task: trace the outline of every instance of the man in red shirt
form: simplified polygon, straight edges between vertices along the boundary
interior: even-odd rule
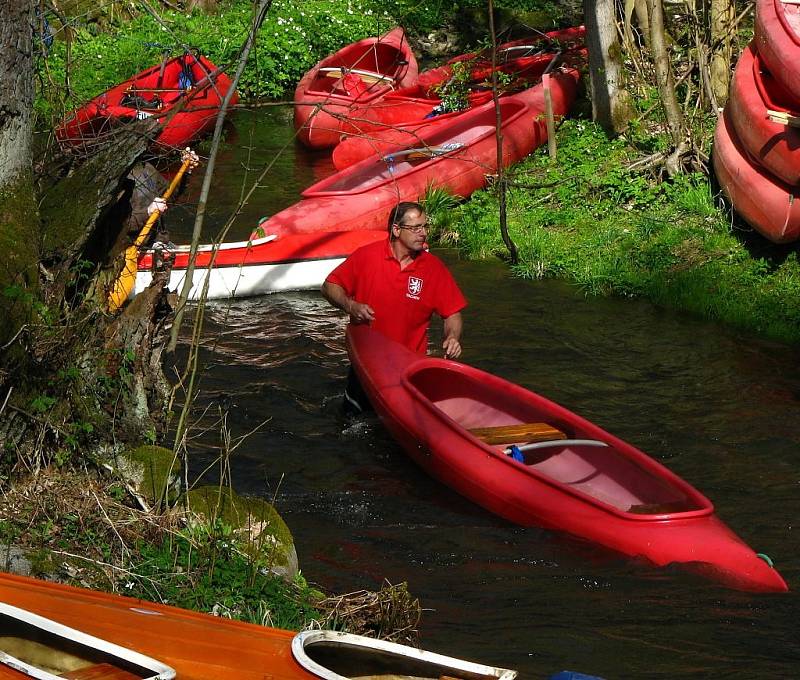
[[[466,300],[443,262],[426,250],[427,221],[424,209],[418,203],[402,202],[395,207],[389,217],[389,239],[360,247],[328,276],[322,287],[322,293],[329,302],[349,314],[351,323],[367,323],[388,337],[421,354],[427,352],[427,330],[434,311],[443,318],[444,334],[442,346],[446,358],[458,358],[462,351],[460,341],[463,325],[461,311],[466,305]],[[369,406],[351,367],[345,394],[346,411],[357,412]]]

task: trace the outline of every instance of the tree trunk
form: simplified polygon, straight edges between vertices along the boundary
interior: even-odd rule
[[[609,133],[618,134],[626,128],[633,114],[633,110],[629,94],[624,86],[624,74],[622,64],[622,52],[616,27],[615,0],[584,0],[585,21],[589,54],[589,68],[592,97],[593,119]]]
[[[636,18],[638,25],[644,36],[645,41],[649,43],[649,35],[650,31],[649,22],[649,13],[648,13],[646,0],[634,0]]]
[[[712,52],[710,69],[711,73],[711,87],[718,105],[723,107],[728,98],[731,73],[732,50],[733,48],[732,41],[735,31],[735,11],[734,0],[711,0],[710,23],[711,45]]]
[[[625,0],[624,5],[624,42],[625,50],[629,56],[633,55],[634,51],[638,51],[642,42],[649,45],[649,19],[645,0]],[[638,27],[638,32],[636,36],[634,34],[634,26]]]
[[[94,151],[79,167],[74,158],[54,154],[52,149],[37,150],[33,163],[34,17],[32,0],[0,1],[0,245],[3,255],[0,271],[0,386],[0,463],[2,478],[17,463],[32,471],[69,452],[111,449],[120,433],[138,443],[162,426],[167,389],[159,361],[166,313],[170,312],[160,286],[143,294],[130,309],[115,317],[104,314],[92,292],[97,290],[95,279],[114,266],[110,256],[115,239],[126,239],[121,223],[127,206],[126,175],[148,144],[147,121],[116,137],[112,145]],[[105,294],[98,298],[104,307]]]
[[[664,18],[662,0],[648,0],[650,15],[651,41],[650,42],[658,88],[661,101],[664,108],[667,126],[673,142],[673,151],[665,162],[665,167],[669,175],[673,176],[681,172],[680,159],[687,149],[687,134],[685,128],[683,115],[676,96],[674,79],[671,66],[665,37]]]
[[[0,250],[3,254],[3,263],[0,267],[0,292],[10,286],[16,292],[0,327],[0,346],[4,346],[31,320],[34,301],[37,295],[38,268],[38,218],[34,196],[32,157],[32,112],[34,93],[32,42],[33,6],[31,0],[0,1]]]

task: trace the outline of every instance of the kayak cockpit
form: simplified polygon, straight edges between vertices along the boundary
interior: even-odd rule
[[[641,452],[553,402],[495,376],[489,376],[468,366],[435,359],[427,359],[414,363],[403,380],[412,393],[443,421],[458,429],[464,429],[463,438],[469,441],[478,440],[483,450],[489,447],[560,486],[566,491],[641,520],[669,515],[696,516],[713,512],[712,504],[691,486]]]
[[[684,490],[645,469],[615,448],[596,440],[577,440],[546,442],[552,446],[525,450],[523,464],[547,477],[621,511],[641,515],[666,514],[693,512],[703,509]]]
[[[46,618],[4,603],[0,603],[0,678],[11,678],[33,677],[42,680],[161,680],[175,679],[175,671],[163,663],[123,647],[89,635]]]
[[[380,93],[396,88],[396,78],[401,74],[407,63],[403,51],[392,44],[376,42],[363,51],[358,51],[343,56],[335,63],[331,62],[317,69],[312,82],[307,91],[319,94],[341,94],[356,99],[373,98]]]
[[[437,680],[444,677],[454,680],[511,680],[517,676],[516,671],[479,664],[394,643],[340,632],[319,630],[301,632],[292,640],[292,653],[296,661],[306,670],[321,678],[328,680]]]

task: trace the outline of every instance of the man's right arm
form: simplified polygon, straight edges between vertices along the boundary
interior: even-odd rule
[[[348,313],[354,323],[367,323],[374,320],[374,311],[367,303],[360,303],[348,296],[343,287],[335,283],[329,281],[325,281],[322,286],[321,291],[324,297],[334,306]]]

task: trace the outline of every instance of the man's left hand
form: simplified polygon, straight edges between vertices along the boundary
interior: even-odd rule
[[[167,204],[166,200],[162,197],[157,197],[150,203],[147,209],[148,215],[152,215],[154,212],[163,213],[167,210]]]
[[[461,356],[462,350],[461,344],[458,339],[452,336],[445,338],[442,345],[444,352],[445,358],[456,359]]]

